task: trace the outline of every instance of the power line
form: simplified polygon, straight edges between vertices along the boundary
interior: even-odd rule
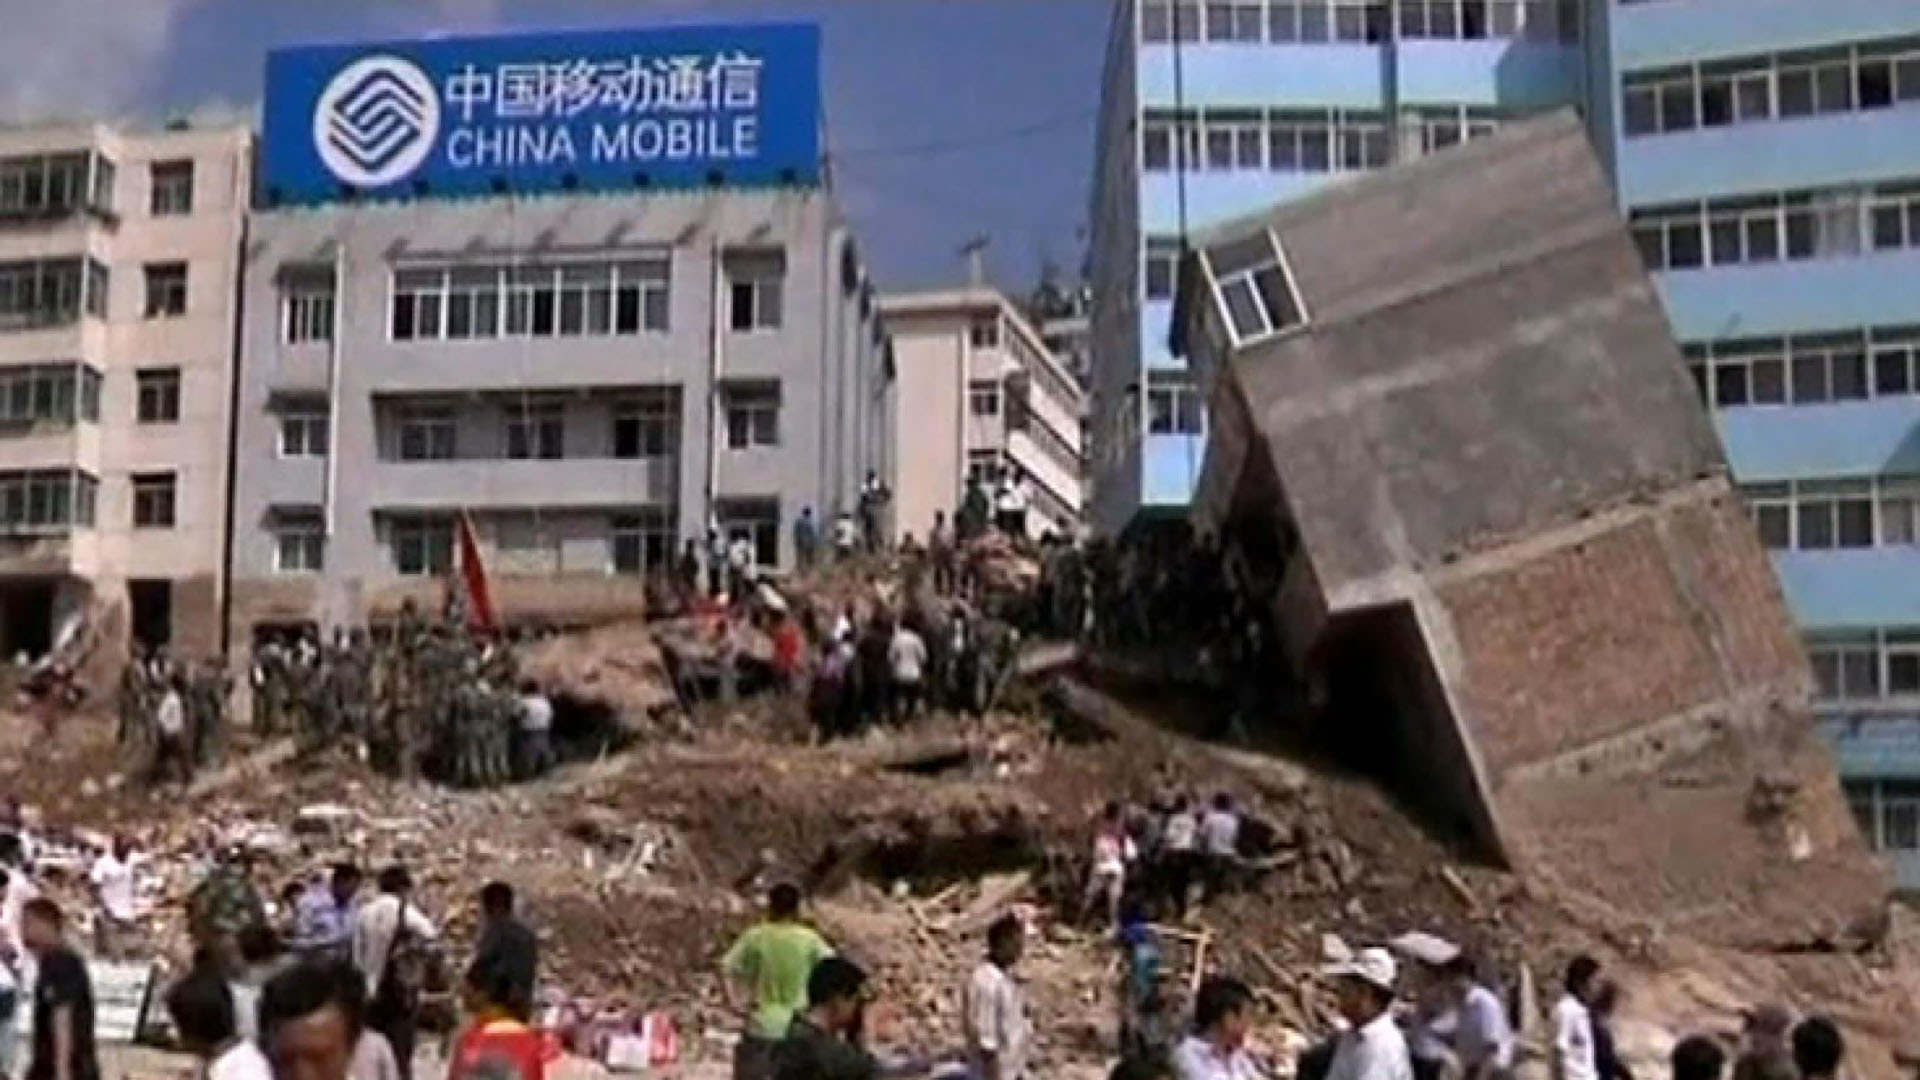
[[[866,159],[914,156],[928,156],[1016,141],[1096,118],[1100,110],[1094,105],[998,131],[962,138],[936,140],[915,144],[857,147],[828,152],[829,159]]]

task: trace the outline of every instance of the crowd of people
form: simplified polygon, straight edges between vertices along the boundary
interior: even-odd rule
[[[403,604],[390,633],[377,638],[364,628],[340,629],[325,643],[312,629],[265,637],[254,650],[250,670],[253,731],[263,736],[291,735],[303,756],[340,748],[363,753],[375,767],[404,779],[424,775],[458,786],[489,787],[540,774],[553,763],[553,703],[539,683],[519,676],[513,642],[469,633],[457,619],[428,620],[410,601]],[[181,663],[157,650],[135,656],[124,670],[120,689],[118,738],[152,784],[183,783],[222,758],[228,742],[231,681],[222,662]]]

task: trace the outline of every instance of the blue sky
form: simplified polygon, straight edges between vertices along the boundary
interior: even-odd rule
[[[997,283],[1025,291],[1045,257],[1072,272],[1083,250],[1093,133],[1110,0],[0,0],[0,116],[26,120],[91,112],[112,116],[248,110],[258,99],[265,50],[282,45],[416,35],[757,19],[816,20],[823,29],[828,144],[840,203],[854,223],[883,288],[949,283],[965,275],[956,249],[973,234],[990,234],[989,266]]]

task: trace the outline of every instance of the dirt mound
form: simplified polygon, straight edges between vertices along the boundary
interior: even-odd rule
[[[528,649],[522,661],[522,670],[555,693],[562,693],[604,706],[627,718],[643,717],[676,704],[677,697],[653,628],[643,621],[623,621],[583,632],[548,636]]]

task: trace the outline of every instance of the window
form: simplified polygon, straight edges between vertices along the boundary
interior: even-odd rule
[[[1765,547],[1771,550],[1790,550],[1792,546],[1793,508],[1790,484],[1751,485],[1742,489],[1750,515]]]
[[[1001,452],[993,449],[978,449],[967,451],[967,461],[966,480],[969,485],[980,485],[990,488],[996,482],[1001,466]]]
[[[190,160],[155,162],[149,169],[149,212],[155,216],[180,215],[190,214],[193,209],[194,179],[194,163]]]
[[[1286,112],[1275,111],[1270,118],[1269,131],[1270,166],[1274,171],[1323,172],[1331,170],[1334,157],[1332,149],[1336,127],[1333,113],[1308,111]]]
[[[181,409],[181,369],[171,367],[141,370],[136,373],[137,391],[137,422],[141,424],[174,424],[179,422]]]
[[[507,458],[517,460],[556,460],[564,457],[565,429],[565,415],[563,406],[556,404],[511,406],[507,409],[505,440]]]
[[[444,407],[410,407],[400,410],[398,417],[398,459],[403,461],[453,460],[456,455],[456,419],[452,409]]]
[[[661,257],[606,261],[570,261],[555,265],[484,263],[446,267],[396,268],[392,281],[390,333],[395,340],[478,340],[514,337],[603,336],[665,331],[669,323],[670,259]]]
[[[174,527],[176,520],[176,475],[171,472],[144,474],[134,474],[132,478],[133,503],[132,510],[132,524],[134,528],[169,529]]]
[[[717,517],[721,532],[729,542],[744,537],[753,547],[755,567],[768,568],[779,566],[780,513],[778,501],[773,499],[738,499],[724,501],[718,506]]]
[[[1228,171],[1236,169],[1260,170],[1268,167],[1265,144],[1266,122],[1263,112],[1247,110],[1216,110],[1204,113],[1202,138],[1205,168],[1216,171]]]
[[[778,329],[782,323],[783,289],[785,266],[784,251],[735,251],[723,255],[723,267],[728,284],[730,329],[739,332]]]
[[[94,523],[98,481],[89,474],[76,470],[37,470],[29,471],[0,472],[0,532],[14,535],[59,532],[75,527],[91,527]]]
[[[275,572],[283,574],[304,574],[319,573],[324,569],[325,537],[323,516],[318,510],[280,511],[274,517],[271,529],[275,545]]]
[[[1255,235],[1211,247],[1206,254],[1220,308],[1237,344],[1244,344],[1299,325],[1306,319],[1292,281],[1284,265],[1278,243],[1269,230],[1263,230]]]
[[[976,417],[998,417],[1001,412],[1001,388],[999,383],[994,381],[974,381],[969,384],[968,393],[970,414]]]
[[[329,454],[330,428],[330,415],[325,400],[289,403],[279,414],[280,430],[279,453],[284,457],[297,458],[306,457],[321,458]]]
[[[493,267],[452,268],[446,275],[445,310],[445,337],[450,340],[482,338],[491,339],[500,337],[500,271]]]
[[[186,313],[188,301],[188,268],[185,262],[150,263],[145,266],[145,293],[144,316],[149,319],[181,316]]]
[[[1796,548],[1800,550],[1871,547],[1874,542],[1874,509],[1871,483],[1862,481],[1835,481],[1831,482],[1801,482],[1796,485]]]
[[[1000,322],[997,316],[979,317],[972,320],[969,327],[969,343],[974,348],[997,348],[1000,344]]]
[[[331,341],[335,316],[335,286],[331,269],[323,271],[305,271],[288,274],[282,286],[282,321],[283,341],[289,344],[318,343]]]
[[[1883,850],[1909,852],[1920,851],[1920,783],[1908,780],[1884,780],[1879,782],[1881,819],[1880,843]]]
[[[82,209],[111,211],[113,166],[106,158],[85,151],[0,159],[0,219],[51,219],[65,216]]]
[[[395,572],[403,576],[442,576],[451,572],[454,565],[454,526],[452,520],[433,518],[398,518],[389,524],[389,539]]]
[[[1881,695],[1879,652],[1875,635],[1826,635],[1810,638],[1806,645],[1816,679],[1818,699],[1832,701],[1878,699]]]
[[[1170,238],[1153,237],[1146,240],[1144,284],[1146,298],[1152,300],[1170,299],[1174,297],[1180,252],[1178,241]]]
[[[670,394],[662,394],[619,405],[615,410],[613,424],[613,457],[622,459],[667,458],[677,454],[679,437],[679,413],[677,397]]]
[[[1190,376],[1183,372],[1149,371],[1147,394],[1147,430],[1150,435],[1204,435],[1202,405],[1200,395]]]
[[[614,313],[614,333],[623,335],[643,332],[663,332],[669,329],[669,304],[670,290],[669,261],[664,258],[615,264],[613,293]]]
[[[723,389],[728,449],[735,450],[774,447],[779,445],[780,390],[777,383],[756,383],[729,383]]]
[[[83,311],[96,316],[104,316],[106,297],[106,270],[93,260],[73,258],[0,263],[0,331],[32,329],[66,324],[76,320]]]
[[[1883,635],[1885,644],[1887,689],[1888,695],[1905,695],[1920,694],[1920,632],[1909,630],[1900,631],[1888,630]]]
[[[1879,499],[1880,544],[1884,546],[1908,546],[1920,544],[1920,478],[1885,478],[1880,482]]]
[[[670,512],[654,508],[646,508],[635,514],[615,516],[611,522],[612,570],[616,573],[651,576],[670,572],[675,560],[675,527]]]
[[[1141,40],[1146,43],[1165,43],[1171,40],[1171,22],[1170,5],[1164,0],[1149,0],[1141,6]]]
[[[102,375],[86,365],[61,363],[30,365],[0,368],[0,429],[29,429],[39,425],[70,425],[77,421],[97,422]]]

